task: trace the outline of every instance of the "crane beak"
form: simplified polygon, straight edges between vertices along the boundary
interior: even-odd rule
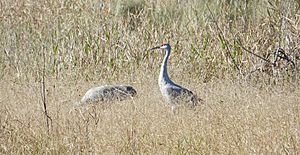
[[[159,49],[160,47],[161,46],[158,46],[154,47],[148,50],[152,51],[156,49]]]

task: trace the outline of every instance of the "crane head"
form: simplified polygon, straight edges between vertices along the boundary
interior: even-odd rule
[[[151,51],[157,49],[171,49],[171,47],[168,43],[164,43],[166,44],[163,44],[159,46],[154,47],[150,49]]]

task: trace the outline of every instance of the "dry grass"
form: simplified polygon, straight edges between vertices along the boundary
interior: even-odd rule
[[[138,97],[133,100],[115,103],[110,106],[90,106],[73,108],[72,103],[77,102],[90,83],[82,82],[75,84],[71,84],[66,81],[51,80],[49,86],[47,97],[48,109],[53,122],[48,135],[37,86],[32,85],[25,85],[14,84],[8,81],[1,82],[1,129],[1,143],[0,152],[6,154],[40,154],[44,153],[57,154],[89,153],[104,154],[220,154],[298,154],[300,150],[300,107],[299,103],[300,97],[300,90],[283,87],[274,88],[268,91],[245,85],[236,84],[231,82],[212,82],[208,84],[187,84],[205,100],[205,104],[198,107],[195,111],[180,108],[179,115],[173,115],[170,108],[163,101],[156,85],[156,80],[147,80],[147,84],[135,83],[139,93]]]
[[[0,154],[160,154],[300,154],[300,108],[299,69],[300,39],[300,21],[298,1],[267,0],[239,1],[186,1],[168,0],[159,2],[151,1],[129,0],[125,2],[116,0],[66,1],[55,0],[45,1],[19,0],[21,1],[2,0],[0,4],[0,123]],[[144,51],[162,41],[170,41],[173,50],[169,63],[169,72],[172,79],[197,93],[206,102],[194,111],[181,108],[178,115],[173,115],[169,107],[163,101],[157,85],[158,68],[162,57],[160,53],[152,53]],[[138,97],[128,101],[118,102],[111,105],[100,105],[81,107],[73,106],[90,87],[103,84],[119,84],[122,83],[131,84],[137,88]],[[269,64],[257,57],[253,53],[269,60],[268,55],[280,47],[296,65],[294,73],[281,68],[271,71],[276,67]],[[47,110],[52,120],[49,131],[47,127],[43,104],[43,89],[45,93]],[[45,89],[41,87],[45,77]],[[253,68],[259,70],[252,73]]]

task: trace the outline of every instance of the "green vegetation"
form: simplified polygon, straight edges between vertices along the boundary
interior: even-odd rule
[[[293,56],[299,50],[297,46],[299,33],[299,15],[296,10],[300,7],[293,1],[284,2],[278,1],[210,1],[206,2],[196,1],[176,1],[171,0],[163,2],[130,0],[131,1],[113,1],[109,2],[103,1],[75,2],[69,1],[61,2],[57,1],[45,2],[22,1],[17,3],[5,1],[2,6],[1,36],[2,58],[6,61],[1,61],[1,66],[6,66],[6,74],[15,75],[22,79],[28,75],[36,76],[42,63],[41,54],[46,53],[47,76],[82,78],[107,76],[113,74],[116,78],[125,73],[134,72],[138,70],[149,70],[149,60],[150,56],[146,49],[162,42],[170,42],[173,47],[173,63],[177,67],[184,67],[188,73],[193,73],[198,77],[206,77],[203,75],[213,74],[209,76],[218,77],[226,75],[232,78],[236,78],[237,68],[233,66],[235,62],[243,76],[249,72],[254,65],[261,60],[241,48],[242,46],[259,55],[264,56],[280,47],[284,48],[289,55]],[[153,55],[159,58],[160,55]]]
[[[80,152],[84,154],[92,153],[101,154],[217,154],[299,154],[300,147],[299,128],[299,67],[298,62],[300,54],[300,25],[300,0],[247,0],[243,1],[233,0],[196,0],[180,1],[176,0],[154,1],[132,0],[97,0],[81,1],[59,0],[45,1],[23,0],[16,1],[2,0],[0,6],[0,82],[1,86],[0,97],[0,154],[70,154]],[[173,46],[169,64],[169,72],[173,80],[190,88],[206,101],[205,105],[201,106],[194,112],[184,110],[177,116],[172,115],[160,96],[156,83],[162,54],[158,52],[153,53],[146,50],[161,43],[168,42]],[[127,83],[137,86],[139,96],[131,101],[116,103],[110,107],[90,106],[78,109],[73,106],[89,87],[106,84]],[[48,113],[52,121],[48,132],[43,111],[43,103],[48,106]]]

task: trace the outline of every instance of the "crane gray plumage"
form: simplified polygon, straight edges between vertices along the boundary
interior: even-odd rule
[[[106,86],[101,86],[92,88],[87,91],[81,100],[81,104],[89,103],[106,102],[117,100],[120,101],[128,98],[133,97],[137,94],[136,90],[131,86],[125,85],[104,85]]]
[[[169,78],[167,70],[167,65],[168,59],[170,55],[171,50],[171,46],[168,44],[163,44],[163,45],[155,47],[149,50],[161,49],[165,49],[165,54],[161,67],[158,82],[162,95],[164,96],[167,101],[172,107],[174,113],[177,106],[182,104],[189,107],[194,107],[197,105],[198,101],[197,97],[193,93],[193,92],[181,86],[176,84]]]

